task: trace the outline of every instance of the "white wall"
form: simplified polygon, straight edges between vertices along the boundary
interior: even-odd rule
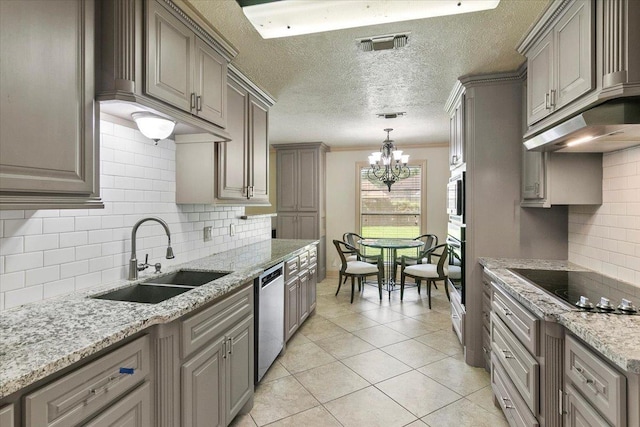
[[[326,188],[327,198],[327,271],[339,271],[340,261],[332,240],[337,239],[341,240],[344,233],[350,231],[355,231],[356,213],[356,162],[366,162],[371,149],[359,151],[334,151],[327,153]],[[427,188],[426,192],[427,202],[427,232],[437,234],[441,242],[445,240],[447,232],[447,223],[448,219],[445,206],[446,188],[449,176],[448,147],[409,149],[404,150],[415,160],[426,160],[427,166]]]
[[[603,158],[603,204],[599,206],[575,206],[569,208],[569,261],[597,271],[640,287],[640,146],[629,149],[605,154]]]
[[[165,267],[271,238],[271,218],[239,220],[244,213],[244,207],[217,207],[209,205],[175,205],[175,145],[173,141],[165,140],[156,145],[134,129],[102,120],[101,125],[101,194],[105,205],[105,209],[75,210],[0,211],[0,310],[85,288],[92,287],[127,278],[131,246],[131,228],[139,219],[149,216],[156,216],[165,220],[170,227],[175,260],[164,259],[167,241],[163,228],[155,222],[144,223],[138,231],[137,254],[139,261],[148,253],[150,263],[161,262]],[[203,237],[203,226],[214,226],[213,240],[205,243]],[[236,234],[231,238],[228,226],[236,223]]]

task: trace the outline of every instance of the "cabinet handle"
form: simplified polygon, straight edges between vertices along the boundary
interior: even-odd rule
[[[553,88],[550,92],[550,104],[551,108],[554,108],[556,105],[556,90],[554,89]]]
[[[202,107],[201,96],[197,96],[196,99],[196,111],[202,111]]]
[[[227,339],[225,338],[222,344],[222,347],[223,359],[226,359],[227,357],[227,347],[226,349],[227,343]]]
[[[505,408],[507,409],[511,409],[515,408],[513,406],[508,404],[507,402],[510,402],[510,399],[505,397],[502,398],[502,399],[505,405]]]
[[[550,110],[551,109],[550,98],[550,92],[547,92],[545,95],[545,108],[546,110]]]
[[[228,348],[228,354],[231,355],[233,354],[233,340],[232,342],[233,337],[229,337],[228,339],[229,343]]]
[[[509,311],[509,310],[505,308],[504,311],[505,316],[509,316],[513,314],[513,313]]]
[[[194,109],[196,106],[196,95],[195,93],[191,93],[190,98],[190,109]]]
[[[540,185],[537,181],[534,185],[534,187],[535,195],[538,196],[540,195]]]
[[[514,357],[510,351],[506,349],[501,349],[501,350],[503,353],[505,359],[514,359]]]
[[[577,373],[578,371],[578,376],[580,377],[582,381],[586,382],[586,384],[595,384],[595,381],[592,379],[586,377],[588,376],[584,375],[584,371],[585,372],[583,368],[577,367],[576,368]],[[599,391],[597,388],[596,389],[596,391]]]

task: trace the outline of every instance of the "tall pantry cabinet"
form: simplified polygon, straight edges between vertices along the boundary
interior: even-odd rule
[[[318,255],[318,282],[326,277],[326,195],[325,182],[326,152],[330,150],[325,144],[318,142],[314,143],[278,144],[272,145],[276,151],[277,165],[277,237],[284,239],[310,239],[319,240]]]

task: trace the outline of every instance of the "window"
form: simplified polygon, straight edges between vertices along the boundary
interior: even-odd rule
[[[357,164],[358,178],[358,197],[356,225],[359,230],[359,234],[366,238],[414,238],[426,232],[426,218],[425,211],[426,201],[424,195],[426,168],[426,161],[413,163],[409,165],[411,173],[409,178],[400,180],[393,184],[390,193],[385,184],[376,180],[370,180],[367,173],[369,168],[369,164],[361,163]]]

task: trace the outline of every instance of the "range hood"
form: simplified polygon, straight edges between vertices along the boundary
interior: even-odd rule
[[[524,144],[528,150],[535,151],[582,152],[609,152],[640,145],[640,98],[627,98],[607,102],[594,107],[579,114],[525,141]]]

